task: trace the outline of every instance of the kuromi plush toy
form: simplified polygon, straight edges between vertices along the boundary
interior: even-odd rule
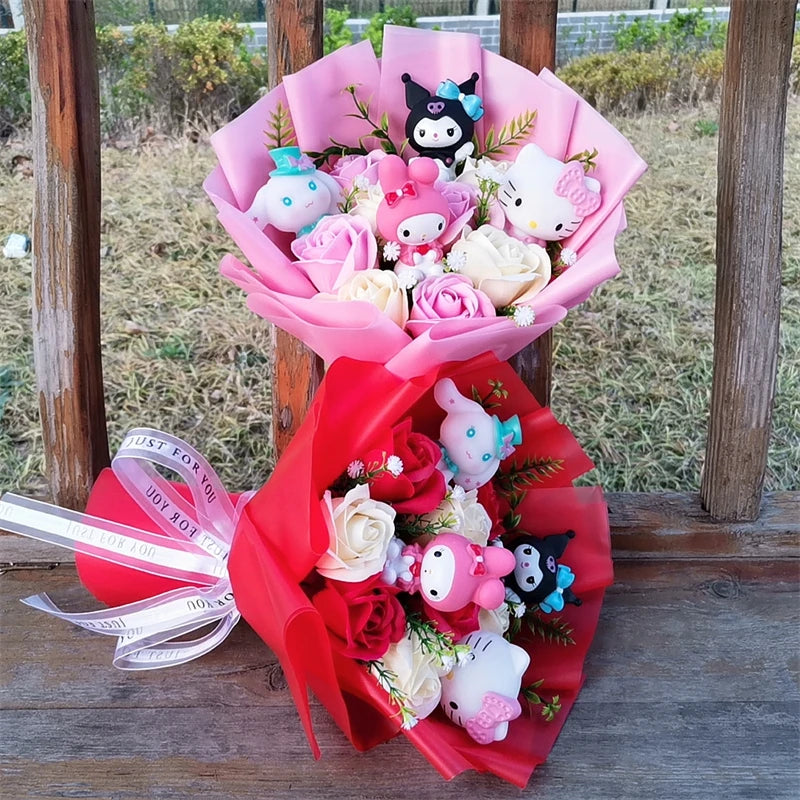
[[[399,583],[409,592],[420,591],[426,604],[443,612],[458,611],[471,602],[490,610],[498,608],[505,600],[505,587],[501,579],[514,568],[515,562],[513,554],[504,548],[495,546],[481,547],[460,534],[440,533],[423,549],[414,543],[403,550],[403,556],[413,556],[414,562],[410,567],[412,581]]]
[[[515,235],[522,239],[544,245],[546,241],[560,241],[574,233],[585,218],[597,210],[601,203],[600,184],[596,179],[586,176],[582,165],[575,161],[565,163],[549,156],[537,145],[531,143],[522,148],[516,160],[506,173],[504,183],[498,193],[498,199]]]
[[[268,182],[258,190],[251,206],[246,213],[262,229],[269,223],[279,230],[296,233],[298,237],[310,233],[322,217],[338,213],[338,204],[341,199],[341,190],[336,181],[327,174],[315,169],[313,162],[296,147],[284,147],[271,150],[270,154],[277,167],[270,172]]]
[[[439,438],[442,451],[442,460],[438,466],[445,476],[446,482],[451,480],[466,490],[476,489],[487,483],[495,474],[502,460],[511,455],[522,440],[520,423],[517,414],[503,422],[496,416],[488,414],[480,404],[461,395],[452,379],[446,378],[438,381],[434,388],[435,402],[448,414],[441,425]]]
[[[413,80],[407,72],[401,77],[405,84],[406,102],[409,112],[406,122],[405,131],[410,144],[419,154],[436,160],[441,166],[441,177],[447,181],[455,178],[455,166],[473,153],[474,147],[472,140],[475,124],[484,114],[481,98],[474,94],[479,75],[474,72],[466,82],[457,85],[454,81],[448,79],[441,82],[434,95]]]
[[[570,588],[575,580],[575,576],[569,567],[558,562],[570,541],[575,535],[574,531],[570,530],[562,534],[551,535],[540,538],[528,535],[519,536],[510,543],[509,548],[515,559],[514,569],[505,579],[512,600],[515,596],[529,606],[538,606],[545,613],[556,611],[562,611],[566,602],[580,607],[581,601]]]
[[[399,156],[389,155],[380,161],[378,168],[379,179],[384,196],[377,209],[376,219],[379,232],[389,243],[399,243],[399,258],[394,270],[408,289],[422,278],[443,273],[442,257],[443,249],[438,239],[445,231],[450,221],[450,212],[447,199],[433,186],[439,175],[437,166],[430,158],[419,158],[407,166]]]
[[[520,716],[521,708],[518,698],[524,673],[530,662],[530,658],[524,649],[510,643],[498,634],[479,630],[471,633],[458,643],[470,645],[470,652],[464,660],[442,679],[441,706],[451,721],[467,730],[472,739],[481,744],[488,744],[505,739],[509,722]]]

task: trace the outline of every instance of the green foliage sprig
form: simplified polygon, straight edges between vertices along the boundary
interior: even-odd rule
[[[489,222],[490,214],[490,205],[493,199],[496,198],[500,184],[489,178],[478,178],[478,187],[479,190],[476,204],[475,219],[475,225],[478,227]]]
[[[538,112],[527,110],[502,127],[496,134],[494,126],[490,127],[485,136],[482,147],[475,136],[474,140],[476,153],[475,158],[478,159],[487,156],[504,154],[507,148],[520,144],[530,133],[534,127]]]
[[[532,634],[540,636],[543,640],[565,646],[574,645],[573,630],[569,625],[557,617],[542,617],[536,608],[529,608],[526,612],[523,619]]]
[[[585,174],[597,168],[596,160],[600,152],[594,147],[591,151],[587,150],[582,151],[571,156],[567,160],[568,163],[574,161],[582,164]]]
[[[550,701],[545,701],[536,690],[543,684],[543,680],[539,680],[522,689],[521,694],[528,702],[530,706],[541,705],[541,714],[547,722],[551,722],[561,710],[560,695],[553,695]]]
[[[406,621],[408,631],[417,638],[420,647],[423,653],[434,655],[441,666],[452,667],[464,656],[468,654],[470,650],[469,645],[454,644],[452,633],[444,633],[439,631],[435,622],[422,620],[419,614],[409,614]]]
[[[490,410],[501,406],[502,404],[496,400],[503,400],[508,398],[509,394],[502,381],[495,379],[488,379],[487,383],[491,389],[486,396],[482,396],[479,389],[473,385],[471,387],[471,393],[473,401],[479,404],[486,410]]]
[[[296,137],[295,132],[288,108],[285,107],[282,102],[278,102],[275,111],[270,114],[270,118],[268,122],[268,129],[264,131],[268,144],[268,148],[278,148],[286,146],[291,146],[296,144]]]
[[[382,689],[387,692],[392,703],[397,706],[403,727],[408,728],[413,726],[416,721],[416,714],[410,705],[408,695],[398,688],[396,684],[397,677],[394,672],[386,668],[381,660],[363,662],[370,673],[374,675]]]
[[[564,459],[545,457],[540,458],[529,456],[519,465],[515,464],[510,470],[498,474],[495,480],[496,487],[505,494],[511,494],[527,490],[537,483],[541,483],[545,478],[550,477],[563,469]]]

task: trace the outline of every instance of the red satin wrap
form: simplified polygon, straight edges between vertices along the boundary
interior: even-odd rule
[[[549,409],[542,409],[509,365],[487,355],[466,363],[446,365],[411,381],[402,381],[379,364],[339,359],[329,369],[302,425],[270,478],[243,510],[229,559],[229,569],[237,605],[244,617],[279,657],[315,758],[321,755],[312,728],[307,691],[310,687],[357,750],[365,750],[396,735],[400,729],[396,708],[361,664],[340,655],[334,638],[300,585],[330,544],[319,498],[354,459],[362,457],[387,429],[411,414],[415,430],[436,438],[444,414],[433,401],[432,387],[440,377],[450,377],[467,397],[475,386],[484,398],[491,390],[488,379],[500,380],[509,394],[491,412],[503,419],[518,413],[523,428],[523,443],[503,466],[529,458],[559,458],[558,469],[531,486],[518,510],[522,517],[522,528],[536,536],[576,530],[563,559],[577,576],[572,588],[583,601],[582,607],[567,606],[558,616],[573,628],[574,645],[565,646],[531,637],[520,642],[533,656],[522,686],[543,679],[540,692],[558,694],[563,708],[553,722],[546,722],[535,705],[511,723],[506,740],[486,746],[474,742],[462,728],[455,726],[438,710],[405,734],[446,779],[468,769],[493,773],[523,788],[536,765],[545,760],[580,689],[585,656],[596,629],[604,592],[613,580],[606,506],[599,487],[573,488],[572,481],[593,466],[568,429],[556,422]],[[176,583],[78,555],[80,578],[95,596],[113,605],[171,589]],[[154,525],[121,488],[110,471],[103,472],[94,489],[87,512],[150,530]]]

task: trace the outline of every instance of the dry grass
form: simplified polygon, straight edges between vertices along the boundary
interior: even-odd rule
[[[555,408],[599,465],[591,479],[611,490],[693,490],[698,486],[704,443],[712,357],[716,137],[697,134],[694,124],[713,118],[716,110],[708,108],[666,115],[615,120],[652,166],[629,200],[629,231],[618,241],[623,274],[569,316],[557,332]],[[253,488],[263,482],[272,466],[269,426],[269,328],[246,309],[240,292],[219,277],[215,266],[229,244],[199,186],[214,160],[206,144],[163,142],[128,151],[104,150],[103,354],[112,449],[131,425],[151,424],[185,437],[209,457],[231,489]],[[0,260],[0,406],[7,397],[0,425],[0,488],[35,494],[43,492],[42,457],[31,354],[29,260]],[[800,104],[790,104],[786,183],[784,299],[781,360],[768,489],[800,487],[800,159]],[[0,149],[0,233],[29,230],[31,179],[12,167],[14,156],[28,152],[19,142]]]

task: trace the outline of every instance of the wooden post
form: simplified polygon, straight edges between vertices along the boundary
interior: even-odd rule
[[[712,516],[722,519],[755,519],[759,512],[768,448],[777,365],[781,280],[781,249],[784,136],[789,68],[797,0],[732,0],[721,106],[718,169],[716,259],[717,265],[713,380],[706,460],[701,483],[702,501]]]
[[[83,508],[96,475],[109,463],[100,350],[100,151],[98,86],[94,16],[92,0],[25,0],[25,15],[31,78],[35,186],[32,236],[33,246],[33,312],[34,354],[49,485],[55,502],[73,508]]]
[[[544,68],[555,69],[558,0],[502,0],[500,8],[500,54],[535,73]],[[549,404],[552,384],[552,363],[553,341],[552,330],[548,332],[511,360],[512,365],[539,402],[543,405]]]
[[[272,414],[273,418],[273,439],[277,458],[285,449],[302,421],[323,374],[323,362],[299,341],[284,331],[273,326]],[[269,72],[271,85],[276,86],[286,74],[295,72],[322,57],[323,0],[268,0],[267,15]]]

